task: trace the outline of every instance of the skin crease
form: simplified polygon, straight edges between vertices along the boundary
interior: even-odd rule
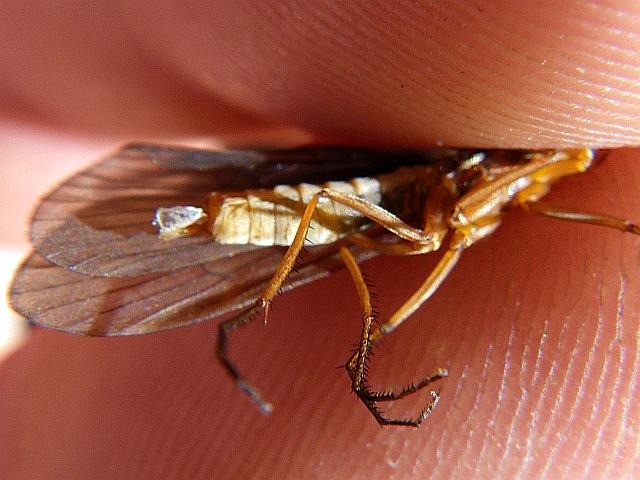
[[[619,232],[568,224],[513,210],[493,236],[470,249],[438,293],[377,350],[371,379],[376,385],[389,386],[412,381],[442,365],[451,376],[439,385],[443,399],[421,429],[380,428],[351,393],[345,370],[333,368],[345,362],[358,336],[360,315],[354,290],[345,271],[277,298],[267,328],[257,324],[232,336],[234,357],[277,407],[267,418],[249,404],[211,359],[217,326],[214,322],[145,337],[87,339],[36,328],[18,351],[0,365],[0,478],[390,478],[635,478],[640,472],[638,346],[639,239]],[[295,145],[302,142],[415,146],[432,145],[541,148],[574,146],[629,147],[640,143],[640,109],[639,18],[636,4],[612,1],[607,5],[547,2],[525,13],[517,1],[496,6],[475,2],[338,7],[334,3],[237,5],[103,4],[90,10],[35,1],[4,6],[0,28],[7,38],[1,58],[0,87],[3,119],[27,125],[36,139],[43,126],[84,138],[109,135],[114,142],[148,138],[205,137],[237,144]],[[548,201],[639,220],[640,150],[616,149],[594,170],[559,183]],[[438,254],[417,258],[381,258],[365,264],[383,319],[417,286],[437,260]],[[406,416],[421,409],[423,398],[401,403],[394,411]],[[46,177],[47,167],[36,157],[19,167]]]

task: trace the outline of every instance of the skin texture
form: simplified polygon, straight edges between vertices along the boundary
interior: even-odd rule
[[[360,319],[355,292],[345,271],[276,299],[267,328],[258,323],[232,337],[234,357],[277,407],[271,417],[262,416],[233,386],[212,359],[216,325],[212,323],[143,337],[94,339],[34,329],[24,346],[0,365],[0,478],[409,478],[635,478],[640,472],[638,344],[639,239],[619,232],[564,223],[513,210],[493,237],[471,248],[434,298],[376,351],[372,382],[386,387],[411,381],[442,366],[449,369],[450,378],[441,383],[442,401],[421,429],[380,428],[352,394],[342,365],[359,335]],[[91,10],[36,1],[2,6],[6,47],[0,53],[0,97],[3,119],[24,123],[36,139],[42,125],[83,138],[108,134],[113,142],[144,138],[205,137],[229,143],[283,145],[314,142],[377,145],[507,147],[632,146],[640,143],[639,22],[637,6],[619,1],[604,5],[549,2],[523,13],[521,3],[490,5],[474,2],[339,7],[330,2],[247,5],[104,4]],[[640,154],[637,148],[616,149],[592,171],[557,184],[548,201],[639,220]],[[437,262],[438,254],[417,258],[380,258],[365,265],[381,316],[388,316]],[[423,407],[417,398],[396,406],[394,412],[409,416]],[[32,169],[41,158],[17,167],[46,176],[47,168]]]

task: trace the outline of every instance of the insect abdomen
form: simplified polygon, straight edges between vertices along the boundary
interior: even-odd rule
[[[381,203],[380,182],[374,178],[356,178],[349,181],[329,182],[319,185],[302,183],[294,186],[285,185],[277,186],[271,190],[248,190],[240,196],[227,196],[223,194],[213,193],[210,198],[211,233],[215,242],[223,244],[249,244],[265,246],[280,245],[286,246],[291,244],[297,230],[305,206],[314,195],[324,188],[354,194],[370,202],[377,204]],[[366,223],[366,219],[353,211],[326,198],[321,198],[311,224],[306,240],[310,245],[331,243],[354,232]]]

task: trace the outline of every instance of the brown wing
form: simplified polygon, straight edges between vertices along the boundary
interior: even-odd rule
[[[461,150],[380,150],[332,147],[291,149],[287,150],[239,150],[219,151],[203,150],[181,147],[144,144],[131,144],[126,149],[130,151],[138,151],[163,168],[178,170],[186,169],[203,171],[216,170],[223,168],[241,168],[251,172],[244,187],[268,187],[280,183],[303,182],[320,183],[330,180],[341,180],[361,176],[369,176],[394,170],[401,166],[420,165],[448,158],[457,158],[466,153]]]
[[[238,310],[252,303],[263,290],[283,255],[283,248],[273,247],[246,252],[240,255],[226,257],[219,260],[164,273],[149,274],[137,277],[106,277],[83,275],[53,264],[36,254],[27,259],[16,274],[10,292],[10,301],[15,309],[35,324],[72,333],[87,335],[128,335],[154,332],[183,326],[211,319]],[[291,278],[291,282],[283,285],[285,291],[326,276],[343,265],[336,255],[337,245],[310,248]],[[372,256],[372,253],[357,252],[356,256],[361,261]]]
[[[189,204],[202,205],[210,191],[235,186],[238,170],[222,169],[215,172],[167,171],[154,164],[141,152],[126,148],[71,177],[43,199],[34,215],[31,228],[31,237],[34,248],[49,261],[78,272],[96,275],[116,276],[137,275],[154,272],[170,271],[251,250],[248,246],[216,246],[206,237],[186,237],[167,242],[160,239],[152,223],[157,207]]]

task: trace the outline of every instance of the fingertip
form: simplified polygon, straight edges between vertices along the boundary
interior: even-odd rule
[[[284,4],[278,1],[247,5],[227,1],[185,7],[161,2],[149,10],[134,2],[113,10],[106,6],[98,14],[80,9],[73,12],[79,26],[69,33],[66,12],[43,1],[38,7],[39,16],[19,7],[12,8],[2,26],[6,36],[4,72],[0,77],[5,93],[5,114],[61,128],[148,138],[162,136],[210,136],[237,144],[303,141],[374,145],[534,148],[582,146],[607,147],[640,144],[639,15],[634,6],[621,0],[604,4],[553,1],[524,8],[521,3],[482,4],[451,2],[424,4],[420,2]],[[25,37],[24,32],[40,32],[37,36]]]
[[[202,85],[261,117],[306,129],[319,137],[357,144],[435,145],[516,148],[534,148],[579,146],[610,147],[640,142],[640,88],[637,80],[638,56],[634,54],[640,19],[628,4],[594,5],[552,2],[523,11],[521,3],[476,6],[457,2],[443,2],[426,6],[418,2],[351,6],[322,4],[288,7],[263,4],[258,8],[243,12],[241,20],[234,6],[223,4],[201,10],[203,20],[215,16],[216,34],[208,33],[211,42],[202,42],[211,25],[194,23],[188,39],[168,45],[185,70],[201,77]],[[210,58],[216,58],[215,68],[203,67]],[[165,23],[164,38],[169,38],[172,26]],[[182,15],[169,8],[159,15]]]

